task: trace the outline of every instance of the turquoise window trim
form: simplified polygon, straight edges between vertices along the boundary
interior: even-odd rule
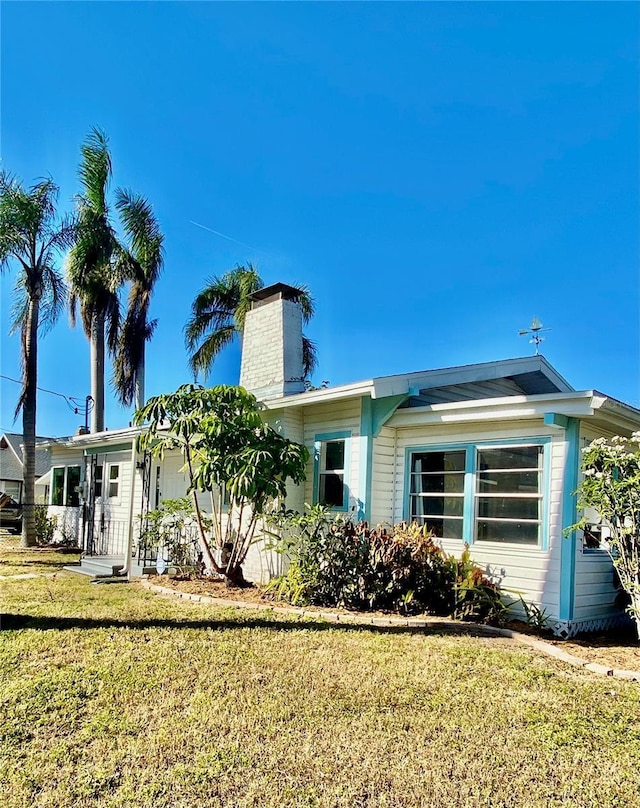
[[[466,450],[465,467],[463,524],[463,540],[470,545],[475,544],[474,535],[476,500],[475,493],[478,449],[519,445],[539,445],[543,447],[543,477],[541,531],[540,541],[537,545],[529,544],[503,543],[505,547],[527,550],[536,549],[547,552],[549,548],[549,526],[551,478],[551,452],[549,448],[553,439],[547,436],[533,436],[526,438],[517,438],[502,440],[479,441],[472,443],[460,443],[413,446],[405,448],[405,464],[403,508],[404,518],[408,521],[410,517],[410,479],[411,455],[419,452],[461,450]],[[484,541],[481,545],[496,547],[500,543]]]
[[[330,508],[331,511],[340,512],[345,512],[349,510],[350,478],[350,446],[352,435],[351,430],[344,430],[327,433],[319,433],[314,436],[314,462],[313,485],[313,500],[314,504],[318,504],[319,490],[320,460],[321,444],[328,441],[337,440],[345,440],[344,466],[343,497],[343,506]]]
[[[565,433],[565,443],[566,441],[562,517],[563,529],[577,522],[577,500],[576,489],[578,485],[579,463],[580,458],[579,445],[580,421],[575,418],[569,418]],[[574,530],[567,536],[563,535],[561,543],[560,566],[560,588],[559,619],[565,621],[572,621],[574,614],[576,549],[576,531]]]
[[[471,545],[473,520],[468,518],[469,513],[473,514],[473,497],[469,498],[469,491],[473,492],[475,464],[474,444],[464,443],[456,444],[440,444],[409,447],[405,448],[405,461],[403,509],[405,521],[409,521],[411,517],[410,497],[411,489],[411,456],[415,453],[434,451],[432,452],[456,450],[465,450],[465,468],[464,491],[463,520],[463,540]]]
[[[361,398],[360,441],[360,459],[358,503],[358,519],[371,522],[371,515],[372,465],[373,461],[373,442],[375,433],[374,412],[374,403],[369,396]]]

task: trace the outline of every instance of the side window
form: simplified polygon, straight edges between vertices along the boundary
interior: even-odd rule
[[[119,489],[120,469],[118,464],[111,464],[109,468],[108,497],[111,498],[117,498],[119,495]]]
[[[103,491],[103,465],[96,465],[94,471],[94,488],[95,498],[102,497]]]
[[[73,507],[78,507],[80,503],[80,498],[78,489],[80,484],[81,471],[80,466],[67,467],[66,484],[66,492],[65,505]]]
[[[346,450],[346,439],[341,438],[322,441],[316,444],[316,455],[318,466],[318,474],[317,503],[333,508],[347,509],[347,489],[345,485]]]
[[[65,467],[54,467],[52,471],[51,498],[51,504],[62,506],[64,503],[64,491],[65,471]]]
[[[502,542],[536,545],[541,540],[543,447],[536,445],[478,449],[477,455],[475,540],[481,541]]]

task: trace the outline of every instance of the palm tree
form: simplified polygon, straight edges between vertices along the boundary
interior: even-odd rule
[[[60,218],[57,213],[58,187],[49,179],[42,180],[26,190],[20,183],[5,172],[0,172],[0,271],[4,271],[11,261],[17,265],[18,271],[15,288],[17,293],[13,314],[11,330],[21,332],[22,389],[16,410],[16,416],[22,408],[24,465],[23,514],[22,547],[36,545],[35,516],[35,446],[36,432],[38,335],[53,326],[64,306],[66,289],[63,279],[55,265],[56,258],[72,244],[75,231],[74,220],[68,216]]]
[[[252,263],[247,263],[246,267],[240,265],[220,276],[215,276],[208,280],[205,288],[198,293],[192,305],[191,315],[185,327],[185,341],[189,355],[189,365],[195,377],[200,373],[206,378],[216,357],[235,337],[243,335],[245,318],[251,306],[250,295],[263,288],[265,284]],[[303,335],[303,371],[305,379],[310,376],[317,364],[316,345]],[[308,289],[303,286],[296,286],[300,293],[303,322],[308,323],[314,312],[313,300]]]
[[[114,384],[117,396],[123,405],[128,406],[134,402],[137,410],[145,405],[144,384],[145,358],[145,344],[153,334],[158,321],[149,319],[149,309],[154,285],[162,270],[164,261],[163,236],[149,203],[142,196],[135,196],[129,191],[118,189],[116,193],[116,204],[128,242],[128,247],[123,247],[119,259],[123,273],[131,282],[127,311],[120,334],[114,368]]]
[[[120,316],[118,290],[123,280],[117,268],[118,243],[110,220],[107,199],[107,192],[112,170],[107,138],[101,130],[94,128],[81,148],[82,157],[79,169],[82,192],[78,198],[78,225],[76,238],[68,257],[67,270],[71,291],[69,299],[71,323],[75,325],[77,304],[79,304],[83,329],[90,342],[91,364],[91,394],[93,401],[91,432],[104,430],[104,378],[105,332],[108,350],[113,354],[117,347]]]

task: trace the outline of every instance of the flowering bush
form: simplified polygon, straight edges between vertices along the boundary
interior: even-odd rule
[[[583,449],[582,465],[584,472],[584,477],[578,489],[578,508],[594,508],[598,513],[602,522],[609,530],[610,534],[603,546],[609,554],[619,577],[620,583],[630,598],[628,610],[635,622],[640,638],[640,432],[636,432],[628,439],[617,435],[611,439],[599,438]],[[585,517],[571,529],[590,529],[590,520]]]

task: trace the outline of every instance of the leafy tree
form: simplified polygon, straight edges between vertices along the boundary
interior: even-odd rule
[[[119,399],[126,407],[135,401],[137,410],[144,405],[145,344],[153,335],[157,321],[149,319],[149,309],[154,286],[162,270],[164,259],[163,236],[150,205],[143,197],[134,195],[129,191],[118,189],[116,193],[116,207],[119,212],[128,245],[122,247],[119,261],[122,272],[131,282],[127,310],[121,329],[114,366],[114,386]]]
[[[245,266],[240,265],[220,276],[215,276],[208,280],[206,286],[196,297],[192,305],[191,315],[185,327],[185,338],[187,349],[190,354],[189,363],[195,377],[200,373],[206,378],[217,355],[238,336],[242,337],[246,315],[251,305],[250,295],[263,288],[265,284],[252,263]],[[316,345],[303,335],[303,372],[305,379],[311,375],[317,364]],[[304,324],[308,323],[314,312],[313,300],[307,287],[298,286]]]
[[[5,172],[0,172],[0,269],[4,271],[11,262],[18,267],[12,329],[21,333],[22,388],[15,415],[22,409],[24,458],[23,523],[22,546],[34,546],[37,542],[35,517],[35,446],[36,432],[38,335],[54,324],[64,306],[66,291],[63,279],[56,266],[57,257],[71,245],[75,232],[75,222],[71,216],[59,217],[57,213],[58,187],[49,179],[43,180],[27,189]]]
[[[71,288],[69,300],[71,321],[75,326],[76,307],[79,302],[82,325],[90,344],[91,360],[91,394],[93,401],[91,420],[91,432],[104,430],[104,382],[105,336],[109,352],[115,353],[118,341],[120,315],[118,293],[123,281],[122,273],[118,271],[119,245],[111,223],[107,197],[112,168],[106,135],[95,127],[82,145],[79,175],[82,191],[78,198],[78,226],[74,243],[68,257],[67,272]]]
[[[604,545],[611,558],[623,588],[631,598],[628,610],[634,620],[640,639],[640,432],[635,432],[630,440],[616,435],[610,440],[598,438],[583,450],[582,462],[584,477],[578,488],[578,507],[595,509],[604,525],[608,527],[610,534]],[[586,529],[590,521],[586,516],[570,529]]]
[[[255,538],[257,526],[278,499],[285,497],[287,481],[298,484],[304,480],[308,452],[306,448],[283,437],[262,421],[258,399],[240,387],[220,386],[206,389],[199,385],[186,384],[174,393],[153,398],[133,416],[136,424],[148,423],[147,431],[140,437],[140,446],[161,457],[167,449],[180,449],[185,459],[206,566],[225,577],[231,585],[243,585],[242,565]],[[208,535],[196,494],[198,490],[210,493],[214,535]]]

